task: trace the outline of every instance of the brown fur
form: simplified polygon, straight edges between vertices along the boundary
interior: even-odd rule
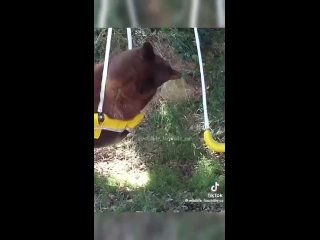
[[[109,61],[108,76],[105,93],[105,99],[103,108],[103,112],[112,118],[124,120],[129,120],[136,116],[142,110],[155,94],[158,88],[164,83],[169,80],[179,79],[182,75],[170,67],[162,58],[155,54],[150,43],[145,43],[143,47],[125,51],[111,57]],[[117,133],[103,130],[99,139],[94,141],[94,147],[101,147],[116,143],[122,140],[129,132]],[[94,64],[94,112],[97,112],[100,96],[101,83],[104,64]]]

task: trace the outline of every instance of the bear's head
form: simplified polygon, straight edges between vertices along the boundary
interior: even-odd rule
[[[151,44],[147,42],[140,48],[136,48],[131,50],[125,51],[110,57],[108,71],[108,77],[106,85],[106,93],[103,112],[111,117],[119,119],[130,119],[139,113],[152,98],[160,86],[169,80],[173,80],[181,78],[181,73],[175,70],[162,58],[155,53]],[[103,64],[95,65],[95,109],[98,104],[103,68]]]

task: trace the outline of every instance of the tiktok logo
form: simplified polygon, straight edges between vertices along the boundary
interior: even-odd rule
[[[216,192],[218,189],[219,184],[216,182],[214,183],[216,184],[212,186],[211,189],[212,192]]]

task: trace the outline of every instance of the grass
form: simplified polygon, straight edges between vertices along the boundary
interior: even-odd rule
[[[133,29],[134,46],[139,46],[146,40],[151,41],[157,50],[168,60],[175,63],[177,68],[183,69],[183,79],[191,87],[193,94],[182,101],[174,101],[169,98],[156,97],[155,101],[151,103],[150,111],[146,115],[146,119],[138,130],[119,144],[95,151],[95,212],[182,212],[219,211],[224,208],[224,203],[186,203],[184,199],[207,199],[211,187],[215,182],[219,183],[219,193],[224,194],[224,154],[214,154],[204,147],[202,138],[203,118],[200,77],[193,29],[159,29],[155,32],[149,29]],[[209,119],[215,138],[220,141],[225,141],[224,112],[224,85],[225,81],[224,52],[224,30],[204,29],[199,29],[204,63],[205,80],[207,85],[207,94]],[[103,61],[106,38],[102,36],[104,30],[95,29],[95,62]],[[127,45],[125,33],[125,29],[115,29],[112,40],[111,49],[126,49]],[[167,48],[166,44],[171,46],[172,54]]]

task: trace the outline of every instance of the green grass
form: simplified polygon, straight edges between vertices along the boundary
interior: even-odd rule
[[[130,211],[155,212],[212,211],[223,208],[223,204],[215,203],[200,210],[203,206],[195,204],[190,210],[183,201],[187,199],[207,198],[210,188],[215,182],[219,182],[219,193],[224,194],[224,155],[217,155],[210,152],[204,147],[202,137],[202,127],[203,117],[202,98],[198,98],[179,103],[163,101],[159,104],[143,123],[134,136],[129,138],[130,144],[123,146],[122,151],[134,151],[140,162],[133,168],[145,163],[148,177],[147,183],[143,186],[135,186],[124,178],[110,176],[107,178],[95,173],[95,195],[96,199],[95,212],[125,212]],[[220,141],[225,141],[224,112],[225,95],[224,34],[224,30],[209,30],[199,29],[204,62],[205,80],[208,87],[207,97],[208,103],[209,119],[215,138]],[[177,55],[186,61],[192,61],[198,64],[197,53],[194,38],[193,29],[160,29],[159,31],[166,35],[168,40],[172,42]],[[126,49],[125,33],[121,30],[116,30],[113,48]],[[95,62],[103,58],[105,41],[101,40],[95,48]],[[197,79],[196,84],[201,87],[199,70],[198,66],[195,70],[190,70],[192,76]],[[95,31],[95,41],[100,32]]]

